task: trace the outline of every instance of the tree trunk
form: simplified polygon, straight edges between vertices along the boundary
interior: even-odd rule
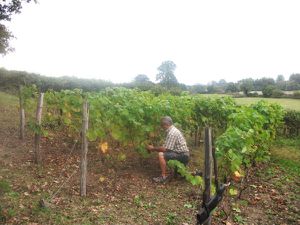
[[[41,132],[40,134],[41,129],[38,130],[40,131],[35,131],[35,161],[37,164],[41,164],[42,160],[40,149],[40,144]],[[36,116],[36,123],[37,127],[40,127],[41,125],[42,113],[43,101],[44,93],[40,93],[39,95],[37,107]]]
[[[204,178],[205,185],[204,196],[204,202],[207,203],[211,200],[211,178],[212,172],[211,168],[212,150],[212,135],[211,128],[207,128],[206,126],[205,131],[205,168],[204,173],[205,171]],[[211,223],[211,217],[209,217],[207,221],[203,224],[206,225],[210,225]]]
[[[19,86],[19,99],[20,115],[20,136],[19,136],[21,140],[23,140],[25,136],[25,115],[24,104],[24,100],[22,94],[22,86]]]
[[[81,159],[81,164],[80,187],[80,195],[82,196],[86,196],[86,188],[87,170],[87,159],[88,145],[88,141],[86,136],[88,128],[88,119],[89,115],[88,106],[87,100],[85,98],[83,105],[83,109],[82,128],[82,134]]]

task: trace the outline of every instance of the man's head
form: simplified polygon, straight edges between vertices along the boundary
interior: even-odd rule
[[[165,116],[161,118],[161,127],[165,130],[167,130],[171,125],[172,127],[173,123],[172,118],[168,116]]]

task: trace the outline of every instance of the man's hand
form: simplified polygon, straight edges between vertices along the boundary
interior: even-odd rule
[[[153,151],[154,147],[153,145],[148,145],[147,148],[148,151]]]
[[[148,152],[165,152],[166,150],[166,148],[162,146],[156,147],[153,146],[153,145],[149,145],[145,148],[147,148]]]

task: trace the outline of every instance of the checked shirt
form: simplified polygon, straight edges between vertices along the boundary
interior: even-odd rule
[[[186,141],[182,134],[176,127],[172,125],[172,126],[167,129],[167,134],[164,146],[167,150],[169,150],[173,151],[177,153],[185,153],[189,152],[189,150],[187,146]]]

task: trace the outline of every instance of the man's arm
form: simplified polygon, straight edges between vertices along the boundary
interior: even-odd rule
[[[155,147],[152,145],[148,145],[147,148],[147,150],[154,152],[165,152],[167,149],[163,146],[159,146]]]

